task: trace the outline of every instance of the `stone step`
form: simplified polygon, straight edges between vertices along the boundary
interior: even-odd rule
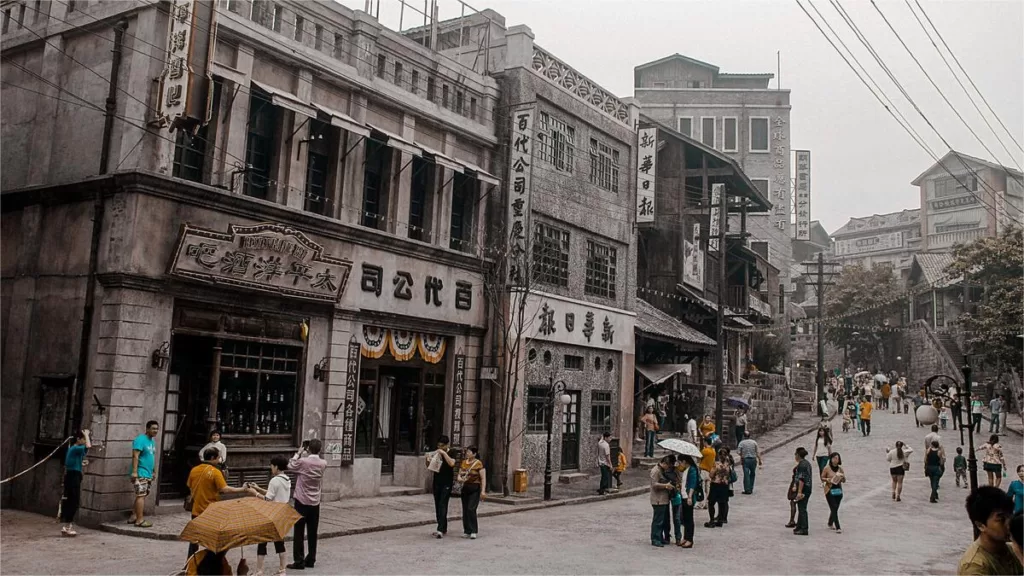
[[[582,482],[586,481],[590,478],[590,474],[577,472],[575,473],[563,473],[559,475],[558,482],[564,484],[570,484]]]
[[[379,496],[383,497],[417,495],[423,494],[427,492],[425,488],[413,486],[398,486],[393,485],[389,486],[381,486]]]

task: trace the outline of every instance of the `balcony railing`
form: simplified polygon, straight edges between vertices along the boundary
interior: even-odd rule
[[[985,234],[988,228],[979,228],[975,229],[929,234],[928,242],[929,248],[948,247],[958,244],[968,243],[977,239],[982,238]]]

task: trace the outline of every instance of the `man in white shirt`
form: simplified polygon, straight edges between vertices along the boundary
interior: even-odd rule
[[[686,428],[689,435],[692,443],[697,444],[697,436],[698,436],[696,420],[692,417],[688,415],[683,415],[686,420]]]
[[[598,450],[597,454],[600,472],[600,483],[598,491],[598,495],[605,495],[612,487],[612,471],[611,454],[609,440],[611,437],[611,432],[604,432],[598,443]]]
[[[945,459],[944,446],[943,448],[940,434],[938,432],[940,426],[933,424],[931,427],[931,432],[925,436],[924,443],[925,441],[925,459],[927,456],[927,450],[931,447],[933,442],[937,442],[940,447],[940,454],[941,455],[943,467],[945,463]]]

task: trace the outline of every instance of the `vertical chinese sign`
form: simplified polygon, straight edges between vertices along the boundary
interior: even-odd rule
[[[216,26],[213,0],[172,0],[170,4],[167,43],[166,61],[160,80],[160,93],[158,108],[160,120],[165,124],[175,128],[181,120],[189,119],[204,125],[209,117],[212,100],[209,72],[215,42]]]
[[[637,176],[636,217],[638,223],[650,223],[655,221],[655,185],[657,154],[657,128],[643,128],[638,131],[637,160]]]
[[[773,226],[783,232],[787,232],[787,227],[790,223],[790,192],[789,150],[787,140],[786,120],[780,116],[776,116],[772,122],[771,141],[770,145],[772,162],[772,195],[770,199],[773,205]]]
[[[795,150],[796,160],[796,227],[795,238],[799,240],[809,240],[809,231],[811,207],[810,202],[810,152],[805,150]]]
[[[720,213],[723,196],[722,191],[724,187],[722,184],[712,184],[711,201],[708,244],[708,252],[718,252],[719,248],[719,237],[721,232],[720,221],[721,215]]]
[[[356,408],[358,392],[361,352],[361,344],[354,335],[350,340],[348,347],[347,362],[345,384],[343,389],[344,407],[342,427],[341,466],[353,465],[354,459]]]
[[[513,285],[521,285],[524,281],[524,275],[529,273],[526,266],[526,253],[529,230],[530,198],[534,141],[534,108],[513,111],[509,165],[511,186],[508,195],[508,208],[506,221],[508,226],[507,261],[508,282]]]
[[[454,390],[451,435],[451,441],[453,446],[462,447],[463,407],[463,403],[465,387],[466,356],[463,354],[457,354],[454,359],[455,365],[455,372],[453,386]]]

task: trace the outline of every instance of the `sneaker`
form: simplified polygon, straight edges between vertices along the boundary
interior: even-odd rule
[[[473,533],[469,535],[469,538],[474,540],[477,539],[477,534],[475,533]]]
[[[470,538],[470,534],[463,534],[462,537],[463,539],[467,539]]]
[[[660,541],[658,541],[652,540],[651,545],[655,547],[664,547],[664,544]]]
[[[842,534],[842,529],[836,529],[836,534]]]
[[[434,537],[438,539],[442,539],[444,535],[444,534],[438,531],[435,531],[433,534]]]

